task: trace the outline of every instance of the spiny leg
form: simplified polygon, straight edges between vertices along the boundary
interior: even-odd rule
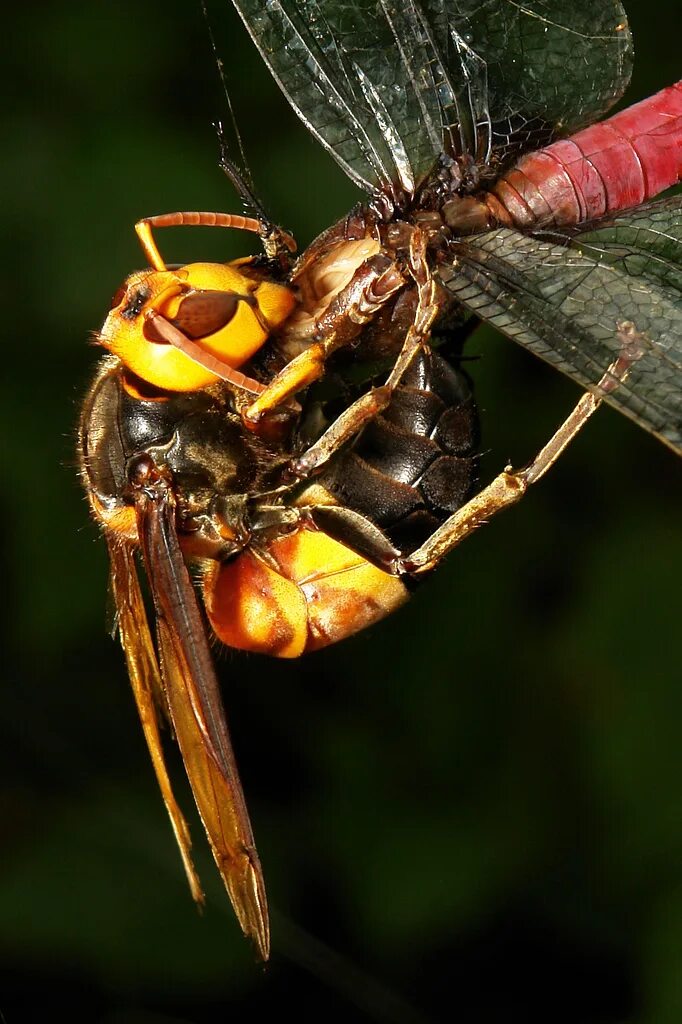
[[[317,504],[298,510],[300,515],[305,514],[319,529],[353,550],[389,575],[418,577],[434,568],[449,551],[463,541],[479,526],[501,510],[519,501],[529,486],[538,481],[553,464],[599,406],[605,396],[623,383],[632,365],[645,352],[646,340],[629,321],[620,321],[616,324],[621,345],[621,353],[610,365],[592,392],[584,394],[574,409],[548,442],[528,466],[516,472],[509,467],[477,495],[455,513],[416,550],[407,556],[400,552],[382,529],[365,516],[343,506]],[[305,466],[305,454],[301,457]]]
[[[360,433],[364,426],[386,408],[391,399],[392,390],[385,385],[372,389],[360,397],[338,416],[320,438],[300,456],[291,461],[286,471],[286,476],[293,479],[302,480],[310,476],[322,467],[337,450]]]
[[[272,410],[290,399],[294,394],[313,383],[323,375],[326,361],[337,350],[352,343],[364,327],[405,285],[405,279],[394,261],[384,256],[375,256],[368,259],[360,266],[347,286],[343,288],[320,317],[317,323],[317,340],[287,364],[274,378],[259,397],[241,414],[246,426],[256,430],[260,420]]]
[[[416,228],[411,235],[409,269],[417,287],[417,303],[413,320],[406,334],[401,351],[384,385],[373,389],[360,397],[339,416],[318,440],[301,456],[292,462],[289,471],[292,476],[302,479],[319,470],[335,452],[356,435],[390,403],[392,395],[419,349],[428,343],[432,324],[439,311],[435,284],[426,259],[427,235],[422,231]]]
[[[400,353],[384,386],[392,391],[398,384],[418,350],[429,342],[433,323],[440,309],[440,304],[437,299],[437,290],[435,281],[427,261],[427,234],[417,227],[412,233],[410,240],[410,249],[409,270],[417,289],[417,304],[412,324],[408,330]]]
[[[448,552],[463,541],[479,526],[498,512],[516,503],[522,498],[529,486],[537,482],[550,468],[600,405],[606,396],[624,382],[632,365],[644,352],[644,338],[630,321],[618,321],[617,325],[621,348],[619,356],[611,363],[593,391],[583,395],[572,412],[529,465],[517,472],[508,467],[477,495],[455,513],[413,553],[397,561],[394,571],[416,576],[433,569]]]

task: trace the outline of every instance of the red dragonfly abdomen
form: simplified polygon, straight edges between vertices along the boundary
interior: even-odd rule
[[[558,141],[543,149],[526,155],[498,181],[486,198],[486,204],[497,220],[524,228],[570,225],[587,221],[645,202],[682,179],[682,85],[681,81],[599,123],[582,130],[570,138]]]

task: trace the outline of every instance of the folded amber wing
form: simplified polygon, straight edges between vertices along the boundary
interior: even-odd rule
[[[107,540],[111,563],[111,586],[116,608],[118,631],[124,651],[129,675],[143,730],[154,769],[178,844],[192,895],[197,903],[204,904],[204,895],[190,855],[191,841],[187,823],[174,797],[164,759],[158,719],[157,704],[163,699],[163,686],[138,579],[133,550],[129,544],[107,533]]]
[[[264,882],[226,724],[224,711],[204,625],[193,586],[182,556],[175,527],[175,503],[172,490],[161,481],[156,489],[142,488],[136,495],[138,530],[146,569],[156,609],[159,650],[164,688],[172,722],[198,809],[217,865],[244,933],[253,939],[262,958],[267,959],[269,951],[269,926]]]

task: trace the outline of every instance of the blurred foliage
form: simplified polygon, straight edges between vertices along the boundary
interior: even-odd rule
[[[603,411],[524,504],[478,532],[392,620],[334,650],[287,665],[225,652],[218,660],[231,726],[275,913],[273,962],[266,971],[253,963],[210,866],[196,822],[197,855],[210,898],[203,918],[194,911],[145,752],[118,647],[105,635],[106,558],[79,491],[74,456],[75,422],[98,352],[87,344],[120,280],[141,261],[131,225],[142,215],[176,209],[237,209],[234,196],[218,170],[213,120],[226,116],[199,3],[178,0],[95,4],[77,1],[11,7],[3,118],[5,388],[2,402],[3,686],[0,716],[2,854],[0,858],[0,1010],[8,1024],[53,1018],[108,1024],[188,1024],[291,1010],[299,1019],[607,1024],[677,1024],[682,1018],[682,819],[679,810],[682,679],[678,642],[681,558],[679,465],[670,453],[613,412]],[[267,207],[304,243],[348,209],[358,195],[288,110],[228,4],[215,3],[215,35],[255,178]],[[503,339],[482,330],[470,344],[484,427],[486,478],[510,459],[520,464],[538,449],[576,398],[576,389]],[[680,0],[628,3],[639,53],[628,103],[679,77]],[[222,258],[244,251],[243,235],[186,230],[163,237],[170,259]]]

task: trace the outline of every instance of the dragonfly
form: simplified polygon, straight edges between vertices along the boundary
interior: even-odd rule
[[[647,203],[682,177],[682,82],[598,124],[625,91],[632,71],[633,47],[625,10],[617,0],[600,3],[497,0],[408,0],[404,2],[281,0],[267,4],[235,0],[235,5],[262,56],[295,112],[351,179],[389,219],[418,219],[436,209],[451,233],[446,246],[433,252],[434,276],[462,306],[589,390],[595,388],[621,350],[620,323],[634,324],[645,349],[625,380],[604,399],[678,453],[682,451],[682,305],[680,294],[682,199],[678,196]]]
[[[300,118],[367,198],[294,258],[295,241],[267,217],[241,171],[225,157],[223,164],[249,209],[243,214],[175,213],[144,218],[135,226],[150,268],[132,275],[116,295],[98,340],[108,351],[84,405],[80,435],[82,475],[92,510],[107,536],[120,635],[148,747],[195,900],[204,898],[191,858],[188,828],[172,792],[161,749],[160,720],[171,720],[216,862],[242,927],[264,960],[269,954],[269,925],[264,881],[230,741],[201,609],[186,564],[199,563],[204,610],[214,634],[229,646],[290,658],[341,639],[391,612],[448,553],[492,515],[515,503],[547,470],[605,400],[676,452],[682,453],[682,197],[655,198],[682,175],[682,82],[604,120],[627,86],[632,67],[632,39],[621,3],[484,0],[271,0],[233,0],[267,65]],[[456,340],[481,320],[490,323],[581,385],[586,393],[541,451],[520,472],[508,468],[474,494],[477,426],[468,378],[436,351],[438,332]],[[165,265],[153,232],[182,223],[258,232],[265,255],[224,264]],[[333,415],[313,394],[330,366],[375,358],[389,367],[381,380],[362,381]],[[157,621],[155,644],[135,566],[140,550]]]

